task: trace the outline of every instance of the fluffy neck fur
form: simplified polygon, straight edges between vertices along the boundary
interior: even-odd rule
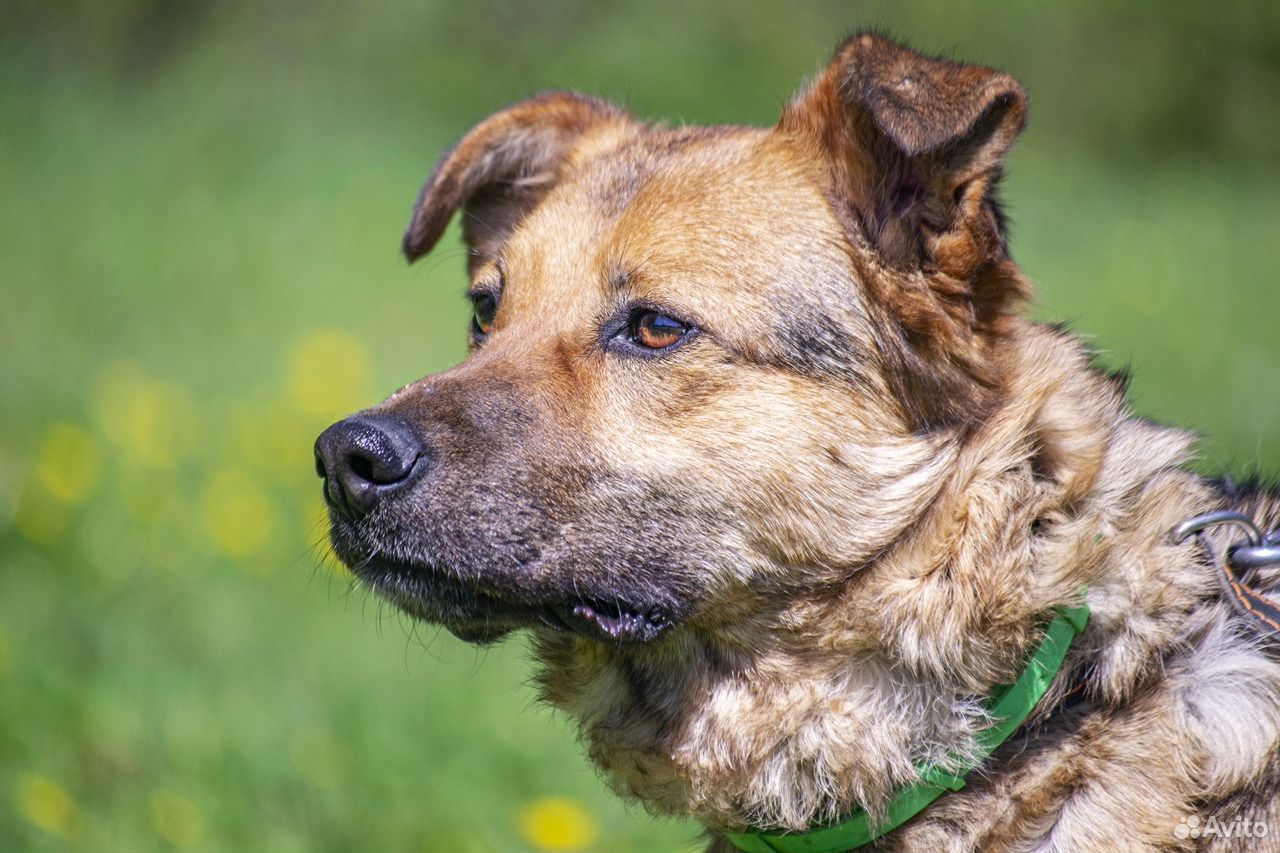
[[[689,626],[656,646],[622,651],[556,634],[535,637],[544,697],[577,719],[591,757],[616,792],[661,813],[692,815],[714,829],[773,827],[801,829],[863,807],[877,814],[895,789],[915,781],[913,764],[966,755],[983,720],[979,702],[990,688],[1015,676],[1035,642],[1037,621],[1053,606],[1073,602],[1086,583],[1093,617],[1042,708],[1053,707],[1066,685],[1083,678],[1094,706],[1121,707],[1149,682],[1163,678],[1169,652],[1206,624],[1189,624],[1186,615],[1213,595],[1213,578],[1200,564],[1193,544],[1174,546],[1166,533],[1183,518],[1214,506],[1218,498],[1200,479],[1182,469],[1192,441],[1186,434],[1136,419],[1126,409],[1121,384],[1094,371],[1074,338],[1027,323],[1014,334],[1006,401],[975,434],[956,440],[954,461],[940,494],[919,517],[904,520],[897,544],[838,586],[797,595],[712,632]],[[1230,775],[1195,760],[1195,773]],[[1262,741],[1280,731],[1274,712]]]

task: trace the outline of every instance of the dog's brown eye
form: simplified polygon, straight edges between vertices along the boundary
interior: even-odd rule
[[[496,301],[492,295],[485,293],[471,295],[473,308],[472,331],[477,340],[482,339],[490,333],[493,325],[497,307]]]
[[[668,316],[652,311],[645,311],[638,314],[632,322],[631,337],[636,343],[649,349],[664,349],[678,343],[689,329],[685,324]]]

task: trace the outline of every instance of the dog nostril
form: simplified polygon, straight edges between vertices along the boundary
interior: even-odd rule
[[[327,478],[327,473],[322,455],[318,449],[314,451],[315,470],[318,476],[323,479]]]
[[[368,458],[362,455],[354,454],[348,458],[348,465],[351,471],[358,477],[369,482],[381,482],[375,475],[373,462]]]

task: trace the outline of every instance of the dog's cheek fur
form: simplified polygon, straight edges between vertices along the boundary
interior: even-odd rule
[[[931,498],[930,488],[949,455],[944,441],[912,437],[886,428],[892,416],[854,392],[784,373],[731,364],[669,366],[662,380],[649,379],[649,386],[621,404],[610,420],[613,425],[608,455],[636,477],[666,483],[695,501],[717,501],[717,513],[734,519],[744,540],[733,553],[726,554],[724,571],[710,580],[723,590],[751,586],[757,594],[785,588],[807,588],[841,581],[894,539]],[[688,396],[667,390],[687,383],[715,387],[715,393],[692,405]]]
[[[928,745],[953,742],[981,720],[976,702],[964,718],[922,696],[887,703],[899,678],[864,624],[824,639],[818,625],[840,623],[834,599],[866,561],[889,547],[934,499],[956,454],[954,442],[905,432],[891,403],[795,372],[755,367],[725,359],[712,346],[692,347],[655,377],[644,365],[617,366],[602,385],[611,399],[588,425],[592,435],[612,437],[600,449],[623,470],[679,488],[690,504],[719,499],[716,513],[738,525],[738,542],[720,541],[719,561],[705,566],[703,604],[687,625],[655,647],[620,651],[562,635],[539,632],[535,647],[544,697],[579,720],[592,757],[618,792],[661,812],[690,809],[718,824],[748,816],[762,823],[802,826],[839,802],[883,803],[896,780],[910,776],[912,761],[926,757],[901,748],[914,731],[929,730]],[[832,653],[807,660],[799,651],[816,643],[831,643]],[[693,405],[678,389],[712,388]],[[813,767],[812,777],[795,775],[796,766]],[[864,666],[848,669],[861,648]],[[627,525],[625,507],[614,521]]]
[[[901,747],[915,732],[930,730],[929,744],[953,742],[981,718],[976,702],[957,723],[952,705],[942,706],[919,697],[886,703],[899,679],[862,624],[845,636],[824,638],[817,625],[838,622],[833,599],[867,560],[890,545],[933,499],[956,452],[948,443],[901,432],[891,411],[855,394],[784,373],[730,367],[702,408],[654,412],[664,429],[619,412],[612,422],[634,422],[609,450],[645,470],[666,470],[692,493],[730,498],[723,512],[742,523],[744,540],[709,579],[706,604],[689,625],[658,647],[619,652],[560,635],[540,635],[536,647],[545,698],[579,720],[592,756],[616,790],[662,812],[689,809],[717,824],[745,819],[797,827],[836,814],[823,811],[842,801],[882,805],[896,780],[910,776],[912,761],[926,756]],[[800,656],[800,648],[831,642],[832,655]],[[629,398],[626,412],[653,410]],[[864,664],[849,672],[861,647]],[[795,775],[796,766],[812,767],[812,774]],[[680,382],[676,368],[667,381]]]

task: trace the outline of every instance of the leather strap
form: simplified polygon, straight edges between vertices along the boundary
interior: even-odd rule
[[[1271,599],[1249,586],[1244,577],[1247,572],[1239,572],[1232,562],[1232,549],[1217,549],[1204,533],[1199,533],[1199,539],[1217,569],[1216,574],[1224,597],[1251,626],[1270,639],[1280,639],[1280,607]]]

